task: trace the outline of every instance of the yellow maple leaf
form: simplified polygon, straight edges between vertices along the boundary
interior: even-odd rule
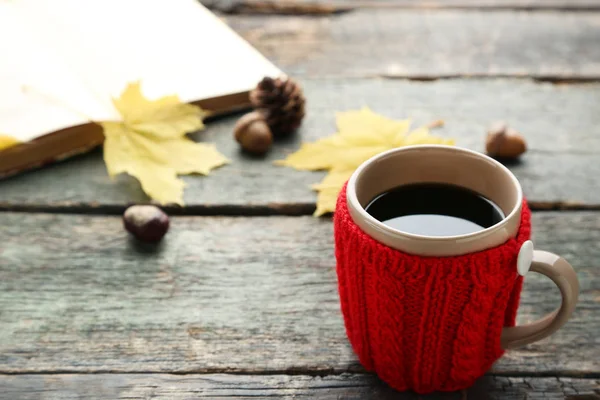
[[[3,150],[16,145],[20,143],[20,141],[10,136],[0,134],[0,150]]]
[[[124,172],[138,179],[145,193],[162,204],[174,203],[183,205],[184,182],[178,178],[178,174],[200,173],[206,175],[214,168],[225,164],[229,161],[211,144],[196,143],[187,137],[186,133],[204,128],[202,119],[207,113],[198,106],[183,103],[175,96],[167,96],[152,101],[143,97],[139,82],[128,85],[119,98],[113,99],[113,103],[123,118],[121,122],[111,121],[100,122],[105,134],[104,151],[104,158],[108,173],[112,177]]]
[[[338,113],[336,117],[337,133],[312,143],[304,143],[300,149],[283,160],[275,161],[277,165],[287,166],[301,170],[329,170],[328,175],[318,184],[311,186],[314,190],[318,191],[317,206],[314,216],[318,216],[335,211],[335,206],[338,194],[344,184],[359,165],[373,156],[387,150],[398,147],[419,144],[440,144],[453,145],[455,141],[431,135],[427,127],[422,127],[410,132],[410,120],[404,120],[396,121],[375,113],[366,107],[362,109]]]
[[[317,199],[317,206],[314,215],[318,217],[327,213],[334,212],[338,196],[341,189],[345,183],[350,177],[354,171],[354,169],[334,169],[330,171],[320,183],[312,185],[311,188],[318,192]]]
[[[119,98],[113,99],[113,103],[128,126],[134,129],[159,138],[174,138],[182,136],[182,132],[186,133],[204,128],[203,119],[209,113],[199,107],[191,104],[182,103],[176,95],[167,96],[154,100],[147,100],[142,93],[140,82],[134,82],[127,86]]]

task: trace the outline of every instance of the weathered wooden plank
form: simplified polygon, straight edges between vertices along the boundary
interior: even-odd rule
[[[353,10],[360,8],[400,8],[429,10],[434,9],[466,9],[499,10],[596,10],[600,8],[600,4],[593,0],[430,0],[426,1],[418,0],[378,0],[374,1],[362,0],[228,0],[202,0],[204,5],[215,11],[227,13],[253,14],[257,13],[264,14],[326,15]]]
[[[0,373],[73,372],[144,372],[211,373],[221,372],[313,374],[362,371],[348,344],[339,309],[333,251],[332,226],[330,220],[307,217],[179,217],[172,219],[172,229],[161,245],[153,251],[128,240],[118,217],[17,213],[0,213]],[[535,243],[538,248],[550,249],[565,256],[575,265],[583,287],[579,306],[568,325],[549,339],[509,353],[494,367],[497,374],[588,377],[596,377],[600,365],[600,212],[543,212],[534,214]],[[560,295],[550,282],[534,274],[527,277],[519,321],[528,321],[553,309]]]
[[[245,399],[268,398],[349,399],[372,400],[386,399],[409,400],[460,400],[462,393],[435,394],[422,397],[410,392],[401,393],[394,391],[372,375],[348,374],[323,376],[289,375],[235,375],[219,374],[197,375],[131,374],[102,374],[82,375],[59,374],[55,375],[0,375],[0,400],[95,399],[164,400],[203,399]],[[519,399],[600,400],[600,381],[592,379],[552,378],[519,378],[486,376],[466,392],[466,398],[476,400],[515,400]]]
[[[298,76],[347,76],[352,77],[377,76],[425,79],[439,77],[482,76],[531,76],[544,79],[600,79],[600,46],[595,45],[600,39],[600,15],[596,13],[564,12],[548,12],[538,13],[502,11],[494,12],[435,11],[430,12],[390,9],[376,10],[359,10],[330,17],[310,18],[298,16],[229,16],[225,19],[231,26],[264,54],[289,73]]]
[[[208,177],[194,176],[184,178],[187,183],[185,198],[190,212],[209,213],[238,212],[237,207],[255,208],[256,212],[311,213],[316,196],[308,187],[321,179],[323,173],[303,172],[271,165],[273,161],[298,148],[302,140],[311,141],[335,132],[335,112],[369,106],[376,111],[394,118],[413,117],[417,126],[442,118],[447,125],[435,133],[456,138],[459,145],[483,152],[486,128],[491,122],[500,119],[507,120],[526,136],[530,148],[522,163],[510,166],[522,183],[529,200],[537,204],[562,203],[600,207],[600,193],[590,188],[597,186],[600,173],[600,158],[597,154],[600,144],[600,84],[559,85],[539,84],[527,81],[500,79],[496,80],[448,80],[433,82],[413,82],[390,80],[304,80],[308,101],[308,115],[298,135],[291,139],[277,144],[264,160],[243,155],[231,135],[236,117],[213,122],[197,137],[213,142],[233,163],[215,171]],[[0,207],[5,209],[24,208],[50,209],[62,206],[100,207],[104,211],[110,206],[118,213],[127,203],[148,201],[137,182],[125,175],[113,182],[106,174],[100,151],[91,154],[0,182]]]

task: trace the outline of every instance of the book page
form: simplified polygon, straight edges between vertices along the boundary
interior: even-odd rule
[[[28,27],[40,46],[50,49],[61,62],[72,79],[77,80],[82,92],[87,93],[85,100],[75,91],[56,89],[55,95],[65,97],[72,107],[95,120],[119,119],[110,102],[111,97],[118,96],[128,83],[140,80],[145,95],[151,98],[173,94],[179,95],[182,100],[188,102],[216,96],[250,90],[264,76],[282,75],[280,71],[214,15],[195,0],[21,0],[14,2],[29,22]]]
[[[28,141],[49,132],[88,122],[88,118],[77,110],[79,104],[84,104],[90,101],[89,96],[76,79],[72,78],[61,61],[51,50],[41,45],[34,34],[28,27],[28,23],[14,7],[15,2],[0,1],[0,133],[14,137],[21,141]],[[74,108],[62,103],[78,105]]]

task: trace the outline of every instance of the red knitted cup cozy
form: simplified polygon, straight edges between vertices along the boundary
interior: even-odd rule
[[[530,238],[530,210],[524,200],[518,237],[494,248],[461,256],[441,257],[427,257],[408,254],[382,244],[364,233],[351,219],[346,202],[346,190],[344,186],[338,199],[334,220],[338,283],[342,311],[348,338],[362,365],[368,370],[375,371],[381,379],[397,390],[413,390],[419,393],[460,390],[470,386],[489,369],[504,352],[500,345],[500,337],[503,326],[514,326],[523,279],[517,274],[516,259],[522,243]]]

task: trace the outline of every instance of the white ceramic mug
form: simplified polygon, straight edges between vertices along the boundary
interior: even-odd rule
[[[353,221],[368,235],[389,247],[411,254],[426,256],[457,256],[477,252],[498,246],[515,237],[520,225],[523,197],[523,191],[516,177],[504,166],[495,160],[481,153],[457,147],[438,145],[418,145],[393,149],[375,156],[364,163],[353,173],[347,185],[346,193],[348,209]],[[399,186],[414,183],[442,183],[454,185],[474,191],[491,200],[499,206],[506,216],[502,221],[490,227],[474,233],[456,236],[421,236],[397,230],[375,219],[364,209],[377,196]],[[525,325],[504,328],[501,338],[502,348],[508,349],[522,346],[537,341],[550,335],[564,325],[574,310],[578,299],[579,285],[574,269],[564,258],[552,253],[533,249],[532,241],[526,241],[519,253],[517,269],[522,276],[530,270],[549,277],[558,287],[562,296],[562,304],[557,310],[534,322]]]

